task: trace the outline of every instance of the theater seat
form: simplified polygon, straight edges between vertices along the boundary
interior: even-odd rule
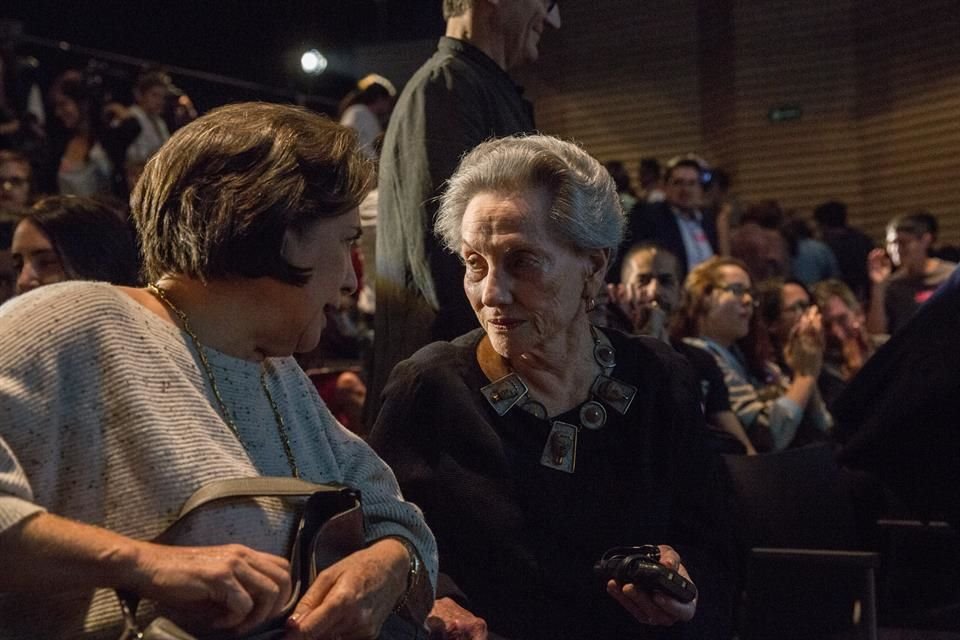
[[[872,640],[877,638],[875,573],[880,563],[879,554],[858,548],[852,504],[841,488],[838,468],[830,444],[822,444],[753,456],[723,455],[733,493],[737,539],[745,573],[739,617],[740,639],[821,640],[833,637],[850,638],[851,634]]]

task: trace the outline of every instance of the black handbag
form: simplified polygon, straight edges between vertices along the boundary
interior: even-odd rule
[[[185,502],[176,520],[156,540],[161,541],[189,514],[204,505],[220,500],[242,497],[307,497],[295,533],[290,555],[291,579],[291,597],[280,616],[243,636],[243,640],[269,640],[281,638],[285,633],[284,622],[319,573],[342,558],[365,546],[364,523],[359,492],[345,486],[310,483],[296,478],[278,477],[259,477],[222,480],[206,485],[198,490]],[[118,590],[125,628],[120,640],[200,640],[164,617],[157,617],[141,630],[135,615],[140,598],[134,593]],[[381,640],[419,640],[428,638],[425,628],[393,613],[386,621],[380,635]],[[233,635],[203,636],[203,640],[219,640]]]

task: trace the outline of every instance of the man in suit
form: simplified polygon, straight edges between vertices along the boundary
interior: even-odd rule
[[[674,254],[679,260],[681,283],[692,268],[711,257],[717,252],[717,229],[712,213],[701,210],[703,169],[696,159],[689,157],[673,159],[668,165],[664,177],[665,201],[637,205],[629,216],[626,240],[620,253],[624,256],[631,246],[641,242],[652,242]],[[614,276],[619,273],[619,264],[610,271]]]

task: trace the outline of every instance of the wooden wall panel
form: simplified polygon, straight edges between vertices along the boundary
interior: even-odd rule
[[[854,213],[862,207],[858,128],[851,119],[856,107],[855,46],[851,39],[852,11],[849,1],[842,0],[828,4],[770,0],[760,3],[743,0],[734,3],[736,124],[737,190],[743,200],[777,199],[784,207],[808,212],[827,199],[844,199]],[[799,119],[775,123],[768,118],[771,109],[794,105],[802,111]]]
[[[561,1],[563,27],[543,34],[540,61],[517,76],[535,103],[538,125],[545,132],[577,140],[601,160],[623,159],[635,176],[640,157],[653,155],[664,161],[676,154],[692,151],[733,172],[735,192],[743,203],[773,197],[787,207],[809,212],[820,201],[839,198],[849,204],[852,221],[879,239],[886,221],[893,215],[925,207],[940,217],[943,242],[960,243],[960,205],[957,198],[958,164],[954,158],[960,139],[960,1],[940,0],[910,3],[899,0],[839,0],[829,3],[802,3],[791,0],[686,0],[656,4],[637,0]],[[358,66],[393,65],[400,72],[418,67],[433,46],[399,47],[359,53]],[[802,109],[801,119],[774,124],[767,119],[770,108],[794,104]]]
[[[575,139],[602,161],[624,160],[635,178],[640,157],[653,156],[665,159],[680,153],[702,149],[697,63],[698,43],[696,4],[690,3],[647,3],[634,0],[605,0],[601,2],[561,2],[562,29],[544,34],[540,62],[522,73],[522,80],[535,102],[538,127],[544,132]]]
[[[960,200],[958,196],[958,164],[955,151],[960,147],[960,6],[956,1],[934,0],[918,3],[883,2],[863,3],[859,9],[858,66],[860,70],[858,119],[862,130],[862,166],[864,190],[868,195],[862,212],[866,223],[877,235],[892,216],[925,208],[937,215],[941,225],[941,242],[960,244]]]

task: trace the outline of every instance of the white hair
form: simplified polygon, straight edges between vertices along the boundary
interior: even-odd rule
[[[547,219],[550,230],[579,250],[610,249],[612,262],[623,236],[625,219],[614,181],[605,168],[578,145],[554,137],[541,135],[526,135],[490,140],[480,144],[463,157],[457,169],[449,180],[440,204],[435,231],[450,252],[459,253],[461,245],[461,225],[468,203],[479,193],[502,193],[513,194],[544,187],[551,196],[551,208]]]

